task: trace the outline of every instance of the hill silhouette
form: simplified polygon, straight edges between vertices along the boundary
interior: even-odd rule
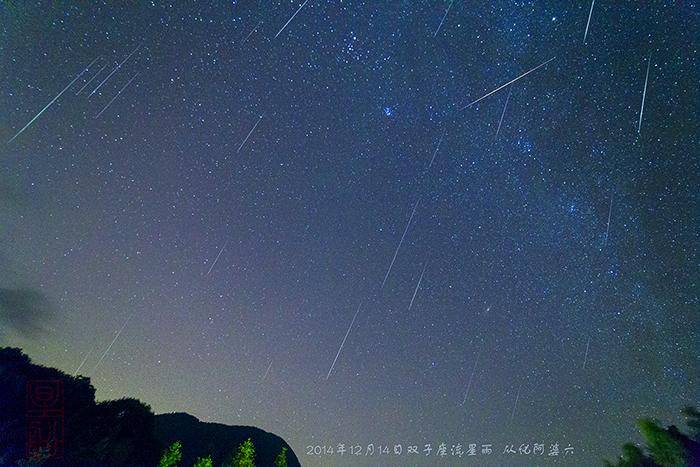
[[[180,440],[182,444],[182,460],[185,465],[192,465],[197,457],[210,454],[214,465],[219,465],[230,457],[234,448],[242,443],[248,438],[252,439],[256,454],[256,463],[261,466],[274,465],[274,458],[281,451],[282,447],[287,447],[287,462],[289,466],[300,466],[299,461],[289,446],[278,436],[255,427],[243,426],[233,426],[217,423],[202,422],[192,415],[185,413],[171,413],[155,415],[155,430],[156,436],[162,446],[166,446]]]
[[[300,465],[292,449],[282,438],[254,427],[238,426],[202,422],[187,413],[179,413],[155,415],[149,406],[134,398],[95,402],[95,390],[88,377],[68,375],[57,369],[34,364],[19,348],[0,347],[0,465],[26,465],[33,459],[44,459],[43,465],[157,465],[162,452],[176,440],[182,443],[183,465],[191,465],[197,457],[211,456],[215,466],[227,460],[241,442],[250,438],[255,446],[257,465],[273,465],[275,456],[286,446],[288,466]],[[46,446],[42,450],[35,446]]]

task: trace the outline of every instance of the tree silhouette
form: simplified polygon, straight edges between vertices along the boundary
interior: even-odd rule
[[[687,406],[681,412],[686,419],[686,423],[690,429],[690,435],[695,441],[700,442],[700,411],[696,408],[691,406]]]
[[[287,463],[286,456],[287,448],[283,447],[280,453],[276,456],[275,461],[275,467],[287,467]]]
[[[637,424],[645,442],[645,447],[647,452],[632,443],[627,443],[622,447],[623,452],[615,464],[605,460],[605,465],[613,467],[690,466],[700,465],[700,439],[698,439],[698,427],[700,423],[700,413],[694,407],[686,407],[682,411],[692,432],[692,438],[686,435],[673,425],[663,429],[657,422],[647,418],[640,419]]]
[[[201,422],[194,417],[184,413],[155,416],[149,406],[133,398],[95,402],[95,390],[89,378],[68,375],[59,370],[32,363],[30,358],[19,349],[0,346],[0,466],[12,465],[135,465],[173,467],[194,465],[196,461],[205,466],[210,455],[212,464],[221,465],[224,459],[231,460],[235,451],[240,451],[234,465],[252,467],[255,462],[266,467],[275,465],[275,456],[286,446],[286,459],[289,464],[300,465],[293,451],[281,438],[251,427],[238,427]],[[28,390],[30,381],[56,382],[61,389],[60,407],[65,410],[61,440],[66,448],[61,463],[54,463],[51,448],[56,436],[27,452]]]
[[[647,448],[651,454],[652,459],[658,464],[664,466],[668,465],[677,466],[684,465],[688,457],[682,444],[670,431],[663,428],[652,420],[647,418],[639,420],[638,424],[639,428],[646,442]]]
[[[159,467],[177,467],[181,461],[182,457],[181,450],[182,446],[180,442],[176,441],[164,452],[161,458],[159,463]]]
[[[197,458],[196,463],[195,461],[194,467],[213,467],[213,464],[212,459],[210,454],[209,456],[202,458],[201,457]]]
[[[255,467],[254,458],[255,460],[255,451],[253,443],[250,437],[241,444],[238,448],[233,458],[232,467]]]
[[[632,443],[625,443],[622,448],[623,453],[617,463],[613,464],[609,462],[605,462],[606,466],[627,467],[656,466],[656,464],[644,454],[643,450]]]

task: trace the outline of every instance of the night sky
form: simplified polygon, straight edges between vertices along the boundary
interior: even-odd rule
[[[698,37],[700,8],[696,2],[558,1],[404,1],[368,2],[284,1],[198,3],[4,2],[0,7],[0,286],[36,291],[47,305],[34,324],[5,318],[0,343],[22,347],[35,361],[91,377],[99,398],[138,397],[158,412],[186,411],[206,421],[257,426],[287,439],[304,465],[440,464],[435,452],[441,442],[449,449],[444,464],[456,465],[451,445],[476,443],[480,454],[461,463],[594,463],[617,456],[623,442],[640,440],[633,422],[642,415],[681,425],[679,409],[699,400],[698,246],[700,162]],[[402,457],[307,456],[308,445],[404,445]],[[507,445],[559,444],[560,457],[502,453]],[[406,456],[407,445],[418,445],[421,455]],[[481,455],[481,444],[493,444],[493,455]]]

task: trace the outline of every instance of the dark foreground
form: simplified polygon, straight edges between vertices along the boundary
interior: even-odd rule
[[[231,461],[237,450],[247,439],[251,440],[255,450],[255,465],[275,466],[275,459],[285,447],[287,466],[299,466],[299,462],[291,447],[280,437],[254,427],[225,425],[216,423],[205,423],[186,413],[178,413],[155,415],[149,406],[136,399],[129,398],[99,402],[95,402],[95,389],[86,377],[68,375],[57,369],[34,364],[17,348],[0,348],[0,465],[24,465],[37,461],[45,465],[158,465],[164,451],[177,440],[182,444],[180,465],[193,465],[197,458],[210,457],[214,466]]]

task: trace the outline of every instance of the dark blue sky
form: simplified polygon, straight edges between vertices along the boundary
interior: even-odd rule
[[[55,307],[40,334],[28,336],[7,325],[1,341],[23,347],[37,361],[90,375],[100,398],[136,396],[158,411],[187,411],[205,420],[256,425],[286,438],[305,465],[362,465],[344,458],[306,456],[307,445],[368,444],[493,444],[494,454],[473,458],[481,464],[541,463],[532,455],[501,455],[506,444],[541,443],[575,447],[560,463],[581,465],[615,457],[624,441],[637,440],[633,420],[644,415],[679,424],[677,413],[698,397],[698,104],[698,6],[696,2],[595,2],[584,44],[591,2],[325,2],[309,0],[282,30],[303,2],[160,3],[134,5],[7,2],[0,7],[0,185],[13,199],[1,205],[2,284],[40,290]],[[382,462],[438,463],[435,457],[404,457]],[[472,105],[466,105],[551,59],[547,64]],[[83,74],[23,131],[17,133],[84,70]]]

